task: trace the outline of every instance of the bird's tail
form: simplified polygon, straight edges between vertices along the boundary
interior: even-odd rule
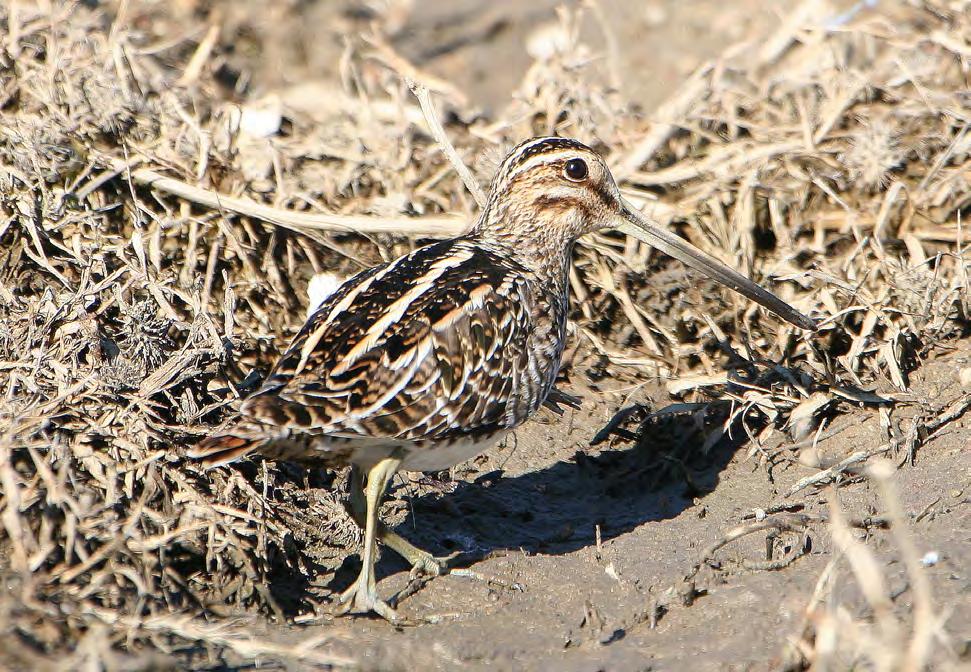
[[[266,443],[267,438],[250,431],[244,426],[239,426],[226,432],[207,437],[188,450],[187,455],[192,458],[200,461],[202,465],[208,468],[224,465],[242,458],[257,450]]]

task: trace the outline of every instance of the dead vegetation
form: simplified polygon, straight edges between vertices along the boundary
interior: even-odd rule
[[[592,236],[578,247],[573,277],[578,347],[565,375],[630,380],[667,379],[676,404],[654,412],[634,407],[599,437],[646,442],[674,416],[691,416],[697,429],[659,452],[664,475],[679,473],[725,437],[748,436],[747,449],[767,468],[812,457],[821,471],[802,487],[821,485],[881,454],[904,466],[934,432],[966,411],[969,402],[921,398],[910,390],[909,375],[968,331],[968,258],[962,221],[971,203],[971,141],[968,91],[971,27],[966,1],[913,0],[880,15],[842,16],[825,2],[807,1],[795,21],[763,45],[743,45],[699,70],[657,115],[645,120],[625,106],[615,62],[579,41],[578,25],[597,16],[569,10],[529,45],[536,62],[497,119],[478,118],[455,88],[411,66],[382,38],[380,21],[348,46],[338,65],[339,90],[308,82],[255,100],[225,55],[233,37],[221,32],[220,16],[183,12],[204,30],[185,33],[153,3],[122,3],[118,11],[72,3],[7,3],[0,15],[0,381],[0,571],[0,635],[7,643],[0,666],[150,666],[152,649],[194,660],[197,656],[283,657],[318,666],[353,664],[352,650],[328,638],[284,651],[235,622],[202,618],[258,613],[283,621],[319,619],[327,611],[328,580],[357,539],[341,503],[341,475],[307,475],[289,465],[260,463],[204,474],[181,459],[182,449],[219,423],[302,322],[306,281],[321,270],[346,275],[416,244],[418,237],[455,234],[474,216],[476,203],[441,150],[408,81],[429,92],[457,157],[484,186],[501,152],[523,137],[546,132],[575,136],[607,152],[629,200],[822,321],[819,335],[806,336],[628,239],[612,234]],[[863,405],[879,417],[882,436],[858,453],[823,457],[808,451],[847,407]],[[794,643],[803,666],[835,656],[825,636],[845,616],[828,612]],[[927,653],[923,631],[902,654],[919,667]],[[839,543],[856,570],[859,554],[848,541]]]
[[[802,633],[789,639],[785,653],[785,668],[799,670],[810,666],[816,670],[864,668],[876,670],[922,670],[932,659],[942,667],[955,664],[956,654],[943,627],[946,616],[935,609],[933,595],[892,480],[895,465],[887,460],[877,460],[867,469],[867,476],[877,483],[895,544],[899,549],[914,592],[913,613],[903,618],[895,608],[884,574],[874,553],[860,540],[854,536],[834,490],[830,492],[830,530],[839,552],[827,565],[819,578],[804,617]],[[853,615],[853,609],[841,603],[838,585],[840,564],[847,563],[869,607],[872,619],[861,619]]]

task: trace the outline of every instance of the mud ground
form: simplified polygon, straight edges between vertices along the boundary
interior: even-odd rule
[[[769,470],[751,452],[751,442],[722,442],[710,455],[690,465],[687,475],[657,484],[650,467],[657,461],[649,446],[620,442],[591,447],[590,440],[619,407],[637,402],[657,410],[673,402],[657,381],[612,393],[609,381],[593,386],[577,366],[564,389],[583,398],[583,410],[533,420],[501,447],[455,470],[455,491],[438,495],[426,486],[400,482],[385,512],[404,536],[439,555],[459,551],[478,560],[459,564],[496,583],[454,575],[436,579],[400,603],[400,614],[423,623],[399,628],[371,618],[345,618],[288,626],[267,626],[269,635],[286,644],[321,636],[379,669],[751,670],[780,669],[785,641],[797,636],[814,587],[834,552],[825,524],[811,527],[809,553],[776,572],[743,569],[740,558],[765,559],[765,535],[749,537],[718,551],[719,567],[703,566],[691,588],[681,583],[707,545],[760,510],[780,503],[803,513],[826,516],[830,490],[808,488],[787,499],[783,495],[795,482],[817,470],[796,464]],[[649,110],[663,100],[697,65],[741,38],[771,32],[795,3],[758,0],[683,3],[669,0],[603,8],[619,44],[623,80],[629,98]],[[488,10],[465,0],[454,3],[420,3],[394,39],[397,47],[418,66],[449,80],[486,110],[502,105],[530,62],[523,45],[532,28],[551,19],[556,2],[496,2]],[[919,554],[936,553],[939,560],[927,569],[938,610],[946,614],[952,646],[965,651],[971,638],[971,451],[971,419],[954,422],[898,470],[895,479],[904,511],[910,514]],[[966,342],[915,372],[914,393],[946,403],[963,395],[957,372],[971,365],[971,342]],[[874,409],[845,409],[830,428],[838,431],[817,445],[819,454],[839,457],[880,443],[879,418]],[[269,55],[254,84],[267,90],[305,76],[326,76],[326,63],[340,51],[336,42],[320,41],[299,66],[291,53]],[[892,536],[874,527],[866,538],[895,594],[895,609],[908,614],[913,594]],[[861,479],[841,484],[838,496],[848,517],[877,515],[883,508],[871,485]],[[387,597],[409,585],[407,566],[387,552],[379,564],[380,592]],[[845,563],[839,565],[841,602],[863,618],[868,610]],[[359,569],[352,554],[335,581],[343,588]],[[306,49],[311,41],[295,27],[291,36]]]
[[[590,439],[616,405],[587,389],[582,411],[569,412],[563,420],[539,419],[517,432],[516,440],[459,469],[457,489],[449,495],[412,497],[413,488],[401,484],[387,510],[390,519],[403,518],[397,529],[414,542],[440,555],[460,551],[489,558],[466,566],[505,585],[461,576],[440,577],[400,603],[400,615],[427,623],[397,629],[376,619],[356,618],[278,630],[282,641],[295,642],[326,629],[339,649],[348,648],[378,669],[762,670],[781,669],[783,643],[796,635],[818,578],[834,553],[825,524],[811,527],[809,553],[780,571],[753,571],[740,567],[740,559],[765,560],[764,535],[754,535],[721,549],[717,569],[705,565],[690,588],[682,582],[709,543],[770,505],[784,504],[796,512],[825,516],[830,492],[809,488],[788,499],[783,496],[795,482],[817,470],[799,466],[768,471],[746,456],[748,447],[719,446],[709,457],[709,467],[691,470],[690,478],[654,488],[646,465],[654,463],[649,447],[590,448]],[[938,608],[948,614],[949,631],[958,646],[971,636],[971,543],[968,501],[971,494],[971,425],[966,418],[920,450],[915,464],[902,467],[894,478],[903,508],[912,517],[919,554],[936,553],[940,559],[927,570]],[[821,454],[841,455],[879,445],[878,419],[873,411],[842,415],[832,428],[840,432],[816,446]],[[909,612],[912,596],[899,551],[887,530],[873,529],[867,545],[877,556],[901,614]],[[971,343],[964,342],[961,350],[926,366],[914,389],[956,399],[961,393],[955,372],[971,363]],[[848,517],[876,516],[884,507],[868,482],[842,484],[837,495]],[[407,567],[390,552],[379,562],[380,590],[388,596],[409,586]],[[839,598],[860,616],[869,610],[844,564]],[[358,566],[351,556],[344,579],[349,584]],[[687,607],[679,597],[690,590],[694,600]]]

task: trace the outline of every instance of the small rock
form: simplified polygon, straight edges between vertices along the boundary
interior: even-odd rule
[[[617,581],[617,582],[621,582],[621,579],[616,569],[612,563],[608,563],[608,564],[605,568],[605,573],[611,578]]]
[[[242,108],[239,120],[239,131],[253,138],[267,138],[275,135],[279,132],[282,122],[282,104],[280,98],[275,95],[271,95],[262,100],[247,104]]]
[[[571,44],[571,38],[565,27],[557,23],[549,23],[539,27],[531,33],[527,39],[526,50],[533,59],[540,61],[547,61],[567,51]]]
[[[656,27],[660,26],[668,21],[669,15],[664,3],[658,2],[650,2],[645,5],[642,14],[645,23],[650,27]]]

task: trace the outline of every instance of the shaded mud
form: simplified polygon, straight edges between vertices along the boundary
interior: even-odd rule
[[[788,499],[783,496],[796,481],[815,471],[798,465],[774,470],[772,479],[746,455],[747,445],[719,444],[704,461],[708,466],[688,468],[691,485],[684,479],[653,485],[647,467],[657,463],[649,445],[621,445],[598,452],[588,447],[593,429],[601,427],[612,406],[585,395],[584,409],[548,425],[535,421],[517,432],[518,446],[498,448],[464,472],[451,495],[415,495],[413,485],[397,488],[398,512],[410,511],[396,529],[414,542],[438,553],[460,551],[491,556],[469,565],[479,575],[496,579],[505,586],[453,575],[436,579],[402,602],[399,613],[412,619],[438,621],[396,629],[378,620],[359,618],[278,630],[281,641],[294,641],[324,628],[378,669],[753,670],[781,669],[786,638],[797,636],[811,595],[834,550],[825,524],[810,525],[808,553],[779,571],[751,571],[739,563],[766,560],[766,534],[754,535],[727,546],[688,583],[683,581],[708,546],[729,530],[775,504],[805,514],[827,516],[830,491],[809,488]],[[939,558],[927,569],[936,603],[948,616],[949,630],[959,646],[971,636],[971,579],[966,570],[970,563],[971,423],[965,418],[919,451],[916,462],[897,471],[896,483],[904,510],[910,515],[920,554]],[[890,531],[873,527],[868,538],[901,615],[912,609],[913,592]],[[877,445],[878,420],[872,412],[840,417],[837,435],[818,443],[819,452],[841,454]],[[971,361],[971,343],[922,369],[916,393],[932,388],[954,400],[962,393],[954,373]],[[840,503],[849,517],[876,516],[884,509],[872,486],[859,480],[839,487]],[[407,568],[390,552],[379,563],[382,593],[391,594],[409,586]],[[866,618],[870,610],[844,565],[838,596],[858,617]],[[356,563],[342,580],[350,582]]]

